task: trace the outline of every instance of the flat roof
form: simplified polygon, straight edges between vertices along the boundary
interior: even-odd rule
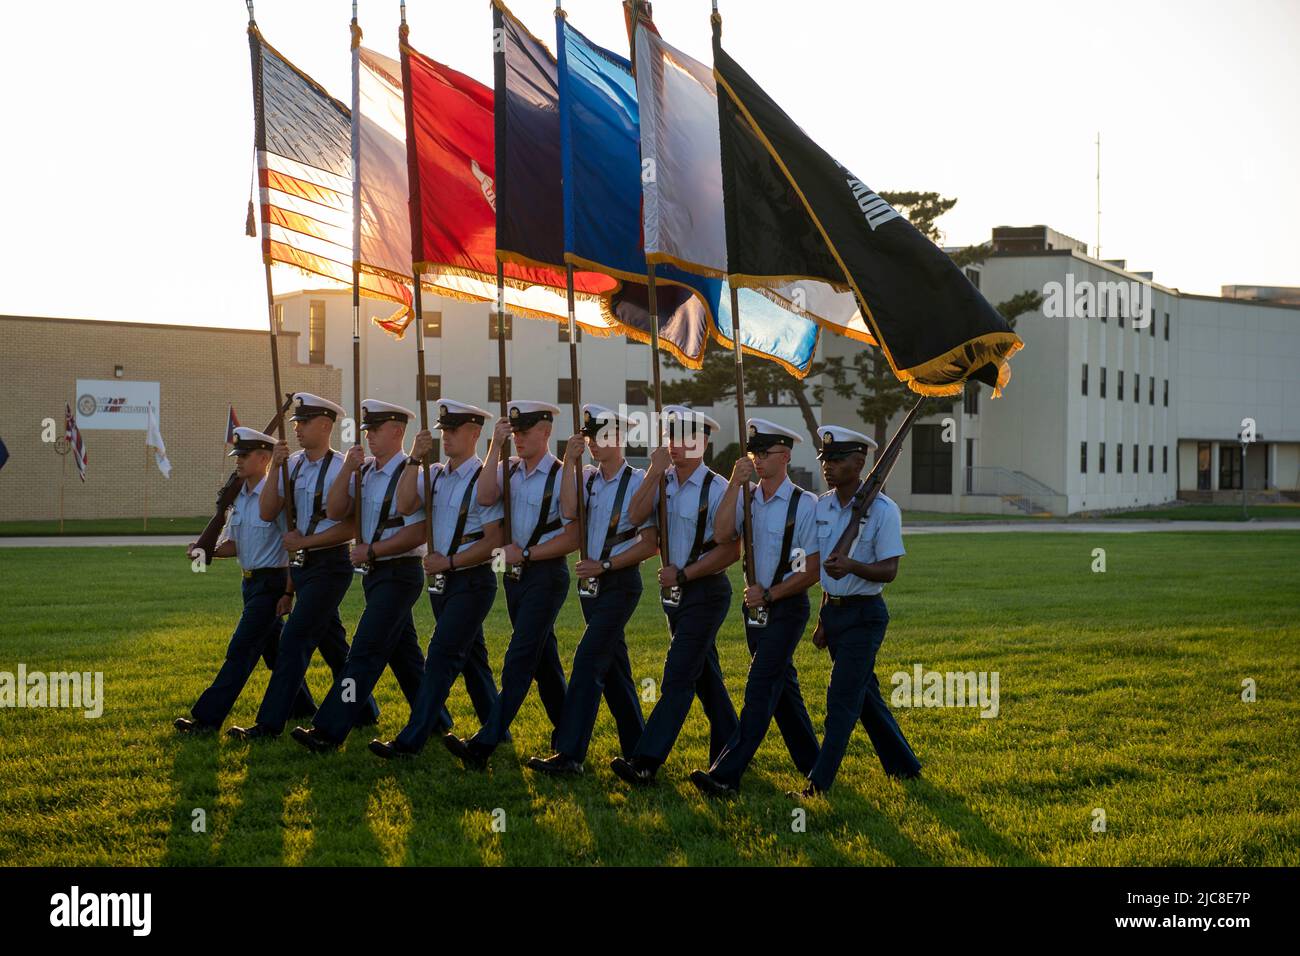
[[[124,321],[99,319],[40,316],[0,315],[0,320],[86,324],[105,326],[199,332],[229,333],[265,336],[269,334],[269,329],[230,328],[218,326]],[[299,336],[300,332],[293,330],[282,330],[278,335]]]

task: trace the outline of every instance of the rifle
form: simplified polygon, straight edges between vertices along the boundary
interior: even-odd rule
[[[872,469],[854,497],[851,518],[833,549],[832,554],[847,555],[861,522],[866,516],[872,503],[878,497],[899,457],[905,439],[926,400],[922,395],[907,414],[897,430],[878,457]]]
[[[235,470],[229,476],[218,492],[213,517],[209,520],[190,553],[197,551],[202,553],[205,565],[211,565],[217,541],[224,527],[228,511],[233,505],[239,490],[240,478]],[[290,394],[263,432],[269,432],[283,416],[294,401]]]

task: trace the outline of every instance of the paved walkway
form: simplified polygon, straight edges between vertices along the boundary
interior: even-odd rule
[[[1035,533],[1089,533],[1196,532],[1269,531],[1300,531],[1300,521],[1257,520],[1248,522],[1214,521],[1099,521],[1080,522],[963,522],[904,525],[904,534]],[[19,537],[0,537],[0,548],[33,547],[130,547],[153,546],[183,549],[196,536],[160,535],[115,536]]]

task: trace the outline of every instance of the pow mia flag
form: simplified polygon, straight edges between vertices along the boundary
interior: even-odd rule
[[[967,377],[1000,389],[1010,378],[1008,359],[1024,344],[951,259],[876,193],[811,140],[721,47],[720,18],[714,18],[714,75],[717,83],[729,279],[733,284],[772,288],[810,278],[854,293],[871,336],[844,327],[834,330],[880,346],[895,374],[921,395],[958,395]]]

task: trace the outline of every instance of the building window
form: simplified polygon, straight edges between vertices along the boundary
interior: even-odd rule
[[[1219,451],[1219,489],[1224,490],[1242,489],[1242,450],[1240,446],[1221,443]]]
[[[1124,317],[1122,309],[1121,311],[1117,312],[1117,325],[1120,329],[1124,327]]]
[[[501,385],[501,380],[499,376],[490,376],[488,380],[488,401],[494,403],[499,403],[503,400],[507,402],[512,401],[512,381],[510,376],[505,379],[505,393],[503,399]]]
[[[629,445],[625,446],[625,457],[630,458],[649,458],[649,448],[644,445]]]
[[[284,306],[281,302],[274,305],[275,326],[278,334],[284,331]]]
[[[1087,445],[1087,441],[1082,441],[1080,447],[1080,470],[1082,474],[1087,474],[1088,462]]]
[[[1132,447],[1132,470],[1135,475],[1140,473],[1139,458],[1139,445],[1135,442]]]
[[[1149,333],[1151,337],[1155,337],[1156,333],[1156,315],[1153,304],[1151,311],[1149,329]]]
[[[573,379],[565,377],[557,380],[557,404],[563,407],[572,404],[574,400],[573,385]]]
[[[965,438],[965,494],[973,494],[975,458],[975,439],[971,438]]]
[[[441,397],[441,375],[425,374],[425,395],[428,401],[438,401]],[[417,377],[417,395],[419,381]]]
[[[1117,374],[1117,387],[1116,391],[1118,400],[1122,401],[1124,397],[1124,386],[1125,374],[1124,370],[1119,370]]]
[[[494,341],[498,339],[498,316],[494,313],[489,313],[488,320],[488,335],[489,339]],[[513,315],[507,312],[505,315],[505,338],[512,341],[513,335]]]
[[[1153,375],[1149,379],[1149,404],[1154,407],[1155,391],[1155,379]]]
[[[568,324],[567,319],[558,323],[558,343],[569,343]],[[575,325],[576,329],[576,342],[582,343],[583,333],[581,325]]]
[[[649,404],[649,382],[642,380],[626,380],[625,403],[629,406],[643,406]]]
[[[1167,445],[1162,447],[1162,473],[1168,473],[1168,468],[1169,448]]]
[[[1135,373],[1133,387],[1133,401],[1136,403],[1140,403],[1140,374]]]
[[[1154,474],[1154,445],[1148,445],[1148,474]]]
[[[1163,337],[1165,341],[1169,341],[1170,337],[1170,315],[1167,311],[1164,315],[1164,328]]]
[[[1100,370],[1099,394],[1102,399],[1106,398],[1107,392],[1107,371],[1104,366]]]
[[[979,387],[978,383],[968,381],[963,393],[963,411],[969,415],[979,415]]]
[[[1208,491],[1211,487],[1211,477],[1212,447],[1210,442],[1199,442],[1197,446],[1197,490]]]
[[[967,268],[963,271],[968,279],[976,289],[980,289],[980,270],[972,268]]]
[[[566,450],[567,439],[557,439],[555,442],[555,448],[554,453],[555,457],[563,461]]]
[[[1081,385],[1081,394],[1086,397],[1088,395],[1089,375],[1089,368],[1088,363],[1084,362],[1082,366]]]
[[[1105,453],[1106,447],[1104,441],[1099,444],[1099,453],[1098,457],[1099,471],[1100,474],[1106,474],[1106,457]]]
[[[309,305],[309,333],[308,337],[309,357],[309,364],[325,364],[325,332],[326,328],[325,313],[325,302],[321,300],[312,300]]]
[[[1123,447],[1122,442],[1116,442],[1116,451],[1115,468],[1116,474],[1123,474]]]
[[[1169,382],[1166,378],[1163,383],[1163,407],[1168,407],[1169,401]]]
[[[441,311],[431,311],[427,310],[423,312],[424,336],[431,338],[441,338],[442,328],[442,315]]]
[[[912,494],[952,494],[952,444],[942,441],[943,425],[916,425],[913,430],[912,479]]]

